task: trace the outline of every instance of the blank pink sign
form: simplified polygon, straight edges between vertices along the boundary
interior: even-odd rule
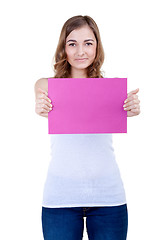
[[[48,113],[48,134],[75,134],[98,133],[127,133],[127,111],[123,110],[124,101],[127,97],[127,78],[48,78],[48,96],[51,100],[54,106],[52,110]]]

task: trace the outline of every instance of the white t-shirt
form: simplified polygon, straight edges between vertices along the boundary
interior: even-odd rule
[[[112,134],[101,133],[103,134],[50,134],[51,146],[51,158],[45,183],[44,188],[42,206],[47,207],[79,207],[84,206],[88,207],[99,206],[115,206],[125,204],[126,200],[125,192],[117,163],[115,157],[114,150],[112,144]]]

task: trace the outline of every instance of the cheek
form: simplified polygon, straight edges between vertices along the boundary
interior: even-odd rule
[[[89,56],[94,57],[96,54],[96,47],[89,49],[88,54]]]
[[[67,56],[67,58],[72,58],[74,54],[74,50],[67,48],[66,47],[66,51],[65,49]]]

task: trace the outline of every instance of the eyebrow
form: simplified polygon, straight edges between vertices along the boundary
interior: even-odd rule
[[[94,41],[93,39],[87,39],[85,40],[84,41],[84,42],[91,41],[95,42]],[[66,42],[66,43],[71,41],[72,42],[78,42],[75,40],[71,39]]]

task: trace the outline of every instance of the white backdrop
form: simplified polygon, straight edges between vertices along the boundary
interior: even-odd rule
[[[28,1],[12,0],[1,3],[0,9],[1,35],[0,53],[1,79],[0,101],[1,105],[0,130],[1,141],[0,160],[0,223],[1,229],[0,238],[4,240],[11,239],[22,240],[35,239],[43,239],[41,225],[41,203],[44,183],[50,158],[50,145],[48,131],[48,120],[36,114],[35,109],[34,82],[43,77],[53,77],[53,71],[50,64],[56,48],[62,26],[67,19],[76,15],[89,15],[97,22],[100,32],[106,56],[104,64],[102,68],[105,72],[105,77],[128,77],[128,92],[137,88],[141,89],[138,94],[141,104],[141,115],[127,119],[128,130],[127,134],[113,134],[114,148],[127,196],[129,220],[128,233],[128,240],[141,240],[160,239],[159,225],[160,203],[159,184],[160,180],[159,167],[160,156],[159,149],[160,122],[159,105],[159,89],[160,76],[159,72],[160,56],[160,48],[159,25],[160,19],[158,1],[137,0],[131,1],[124,0],[96,1],[51,1],[33,0]],[[88,239],[85,229],[84,231],[84,239]]]

